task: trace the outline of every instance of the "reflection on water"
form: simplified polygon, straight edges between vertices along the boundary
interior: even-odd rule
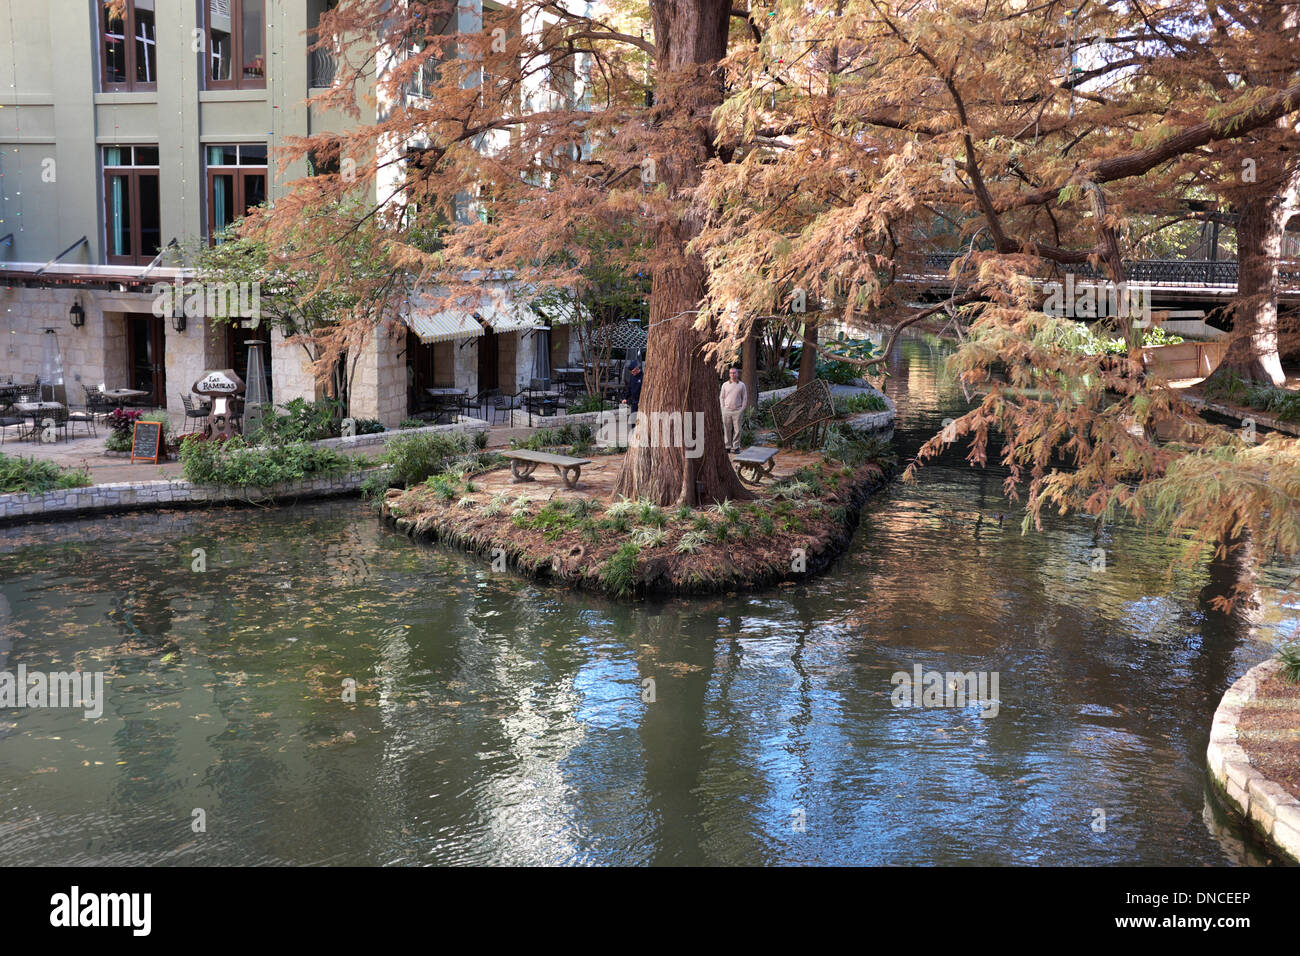
[[[1023,537],[996,470],[972,470],[955,453],[873,504],[850,552],[831,573],[809,584],[741,595],[630,605],[536,587],[458,554],[413,546],[352,501],[268,511],[169,512],[0,531],[0,668],[104,670],[109,694],[103,719],[92,723],[67,710],[0,711],[0,857],[9,863],[1258,863],[1268,858],[1206,798],[1203,759],[1211,713],[1230,681],[1269,652],[1244,618],[1211,613],[1202,590],[1221,585],[1227,569],[1208,567],[1167,579],[1171,551],[1139,532],[1068,519]],[[941,374],[942,352],[916,339],[897,347],[889,390],[899,404],[898,445],[908,455],[963,403]],[[890,676],[917,666],[945,671],[997,671],[1000,714],[983,720],[976,709],[893,709]],[[1261,631],[1294,624],[1300,609],[1266,590]],[[1106,571],[1091,570],[1095,548],[1105,549]],[[193,832],[194,810],[206,812],[206,832]],[[345,700],[344,681],[356,681],[356,703]]]

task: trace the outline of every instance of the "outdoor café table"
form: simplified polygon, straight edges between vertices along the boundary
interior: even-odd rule
[[[140,390],[122,388],[108,390],[103,393],[115,406],[120,409],[131,399],[143,397],[150,393]]]
[[[13,409],[23,416],[31,415],[35,423],[28,436],[34,438],[40,434],[40,423],[44,413],[62,409],[64,406],[57,402],[42,401],[38,402],[21,402],[13,404]]]
[[[461,388],[447,387],[429,387],[424,390],[435,400],[436,417],[440,417],[444,414],[457,412],[459,408],[458,399],[467,395],[467,391]]]

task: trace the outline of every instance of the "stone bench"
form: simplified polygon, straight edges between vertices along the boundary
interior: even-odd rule
[[[549,453],[526,450],[503,451],[502,456],[511,460],[511,473],[515,482],[534,481],[532,474],[539,464],[550,464],[568,488],[576,488],[580,476],[581,466],[593,463],[590,459],[583,459]]]
[[[760,484],[763,478],[771,475],[775,464],[775,456],[779,449],[771,446],[750,446],[735,455],[732,460],[738,477],[741,481],[754,485]]]

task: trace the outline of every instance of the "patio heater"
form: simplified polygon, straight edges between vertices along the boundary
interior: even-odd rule
[[[270,398],[267,392],[265,370],[262,347],[268,343],[263,340],[248,340],[248,359],[246,373],[245,411],[244,416],[246,434],[250,432],[254,426],[260,424],[264,414],[264,406],[269,404]]]
[[[58,400],[55,394],[55,387],[64,385],[62,360],[55,328],[45,328],[42,344],[42,364],[40,378],[42,399],[52,401]]]

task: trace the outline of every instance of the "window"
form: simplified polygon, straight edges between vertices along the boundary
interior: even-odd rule
[[[208,186],[208,231],[210,240],[215,243],[220,241],[220,234],[235,221],[245,215],[247,211],[265,202],[267,197],[267,145],[211,145],[206,147]]]
[[[116,146],[103,148],[106,232],[105,260],[112,264],[149,264],[162,249],[159,183],[159,151],[157,146]]]
[[[100,19],[102,87],[105,91],[148,91],[157,89],[157,43],[155,19],[155,0],[101,0],[102,14]]]
[[[207,87],[211,89],[264,88],[266,67],[265,44],[265,0],[206,0],[207,54]]]

